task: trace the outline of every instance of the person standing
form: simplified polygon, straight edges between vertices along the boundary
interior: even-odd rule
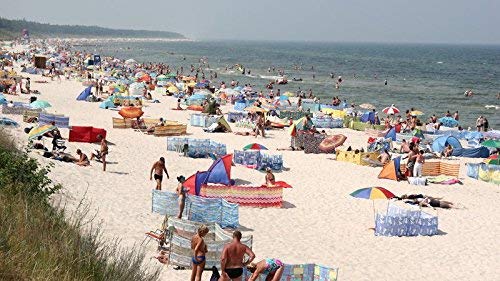
[[[221,263],[222,281],[226,281],[230,280],[235,281],[242,281],[243,268],[249,264],[255,259],[255,255],[252,250],[241,242],[242,235],[240,231],[237,230],[233,232],[233,240],[229,243],[224,246],[221,257]],[[245,254],[249,256],[249,258],[245,263],[243,260]]]
[[[456,111],[453,116],[453,118],[457,121],[459,121],[459,115],[458,111]]]
[[[208,234],[209,230],[206,225],[201,225],[198,229],[196,234],[192,237],[191,242],[191,249],[193,253],[192,260],[192,266],[191,281],[201,281],[203,271],[205,266],[206,260],[206,254],[208,251],[207,246],[203,238]]]
[[[157,184],[156,186],[156,190],[161,190],[161,186],[163,178],[163,173],[164,171],[168,179],[169,179],[169,175],[165,165],[165,161],[164,157],[160,157],[159,161],[155,162],[152,167],[150,173],[150,180],[154,179],[153,178],[153,171],[154,173],[154,178]]]
[[[108,153],[108,147],[106,139],[101,135],[99,135],[98,134],[97,139],[100,140],[100,150],[95,153],[92,153],[91,158],[92,161],[95,158],[99,159],[102,161],[103,165],[103,171],[106,171],[106,156]]]
[[[30,94],[30,78],[28,78],[30,77],[26,78],[26,82],[25,86],[26,88],[27,94]]]
[[[186,197],[188,195],[186,194],[189,190],[190,189],[186,189],[183,184],[186,180],[184,176],[179,176],[178,178],[177,176],[178,183],[179,181],[177,188],[176,187],[176,192],[179,197],[178,198],[179,208],[179,212],[177,217],[178,219],[182,219],[182,215],[184,210]]]

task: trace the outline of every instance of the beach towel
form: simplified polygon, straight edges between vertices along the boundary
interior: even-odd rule
[[[428,180],[431,183],[447,185],[458,184],[456,183],[461,184],[463,183],[458,179],[454,177],[450,176],[442,175],[438,175],[440,176],[433,177],[429,177]]]

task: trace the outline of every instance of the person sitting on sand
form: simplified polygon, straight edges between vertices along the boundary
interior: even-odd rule
[[[388,149],[384,149],[383,151],[377,158],[380,162],[383,166],[384,165],[390,162],[391,158],[391,156],[387,150]]]
[[[410,148],[407,141],[404,139],[403,138],[400,149],[400,153],[408,153],[410,150]]]
[[[442,157],[451,157],[453,153],[453,147],[450,145],[448,145],[444,150],[442,154]]]
[[[76,152],[78,156],[78,161],[74,163],[80,166],[89,166],[90,164],[90,162],[86,154],[85,154],[79,149],[78,148]]]
[[[179,212],[177,218],[181,220],[182,216],[184,210],[186,197],[187,196],[186,194],[189,190],[190,189],[186,189],[183,184],[186,180],[184,176],[179,176],[178,178],[177,176],[178,183],[179,181],[177,188],[176,187],[176,192],[179,197],[178,199],[179,207]]]
[[[181,106],[181,101],[180,97],[177,101],[177,105],[176,110],[183,110],[183,108]]]
[[[99,135],[98,134],[97,139],[100,140],[100,149],[98,152],[96,149],[96,153],[92,153],[91,156],[90,160],[93,160],[94,158],[99,159],[102,161],[103,165],[103,171],[106,171],[106,156],[108,153],[108,147],[106,139],[101,135]]]
[[[258,280],[260,274],[266,275],[266,281],[280,281],[283,274],[284,268],[284,263],[278,259],[272,258],[267,258],[256,263],[252,263],[247,266],[247,270],[252,273],[251,277],[250,277],[249,281],[253,281]]]
[[[191,281],[201,281],[202,275],[205,265],[206,256],[205,256],[208,251],[207,246],[203,238],[208,234],[209,230],[206,225],[201,225],[198,229],[196,234],[191,238],[191,249],[193,253],[192,260],[192,266]]]
[[[165,161],[164,157],[160,157],[159,161],[155,162],[152,167],[150,173],[150,180],[152,180],[153,176],[153,170],[154,172],[154,178],[157,184],[156,186],[156,190],[161,190],[161,186],[163,178],[163,173],[164,171],[168,179],[169,179],[169,175],[167,170],[165,166]]]
[[[265,178],[266,184],[268,187],[271,187],[275,185],[275,177],[273,173],[272,174],[272,169],[269,167],[267,167],[266,170],[266,174]]]

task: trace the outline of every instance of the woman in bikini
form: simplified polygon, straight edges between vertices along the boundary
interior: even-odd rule
[[[250,277],[249,281],[253,281],[258,280],[260,274],[267,275],[265,281],[278,281],[281,279],[284,269],[284,264],[280,260],[272,258],[268,258],[263,260],[262,260],[257,263],[253,263],[247,266],[248,271],[252,272],[252,276]]]
[[[204,241],[203,237],[204,237],[208,234],[209,230],[205,225],[201,225],[198,229],[197,234],[192,237],[191,242],[191,248],[193,252],[192,262],[192,266],[191,281],[201,281],[202,275],[205,265],[206,260],[207,246]]]

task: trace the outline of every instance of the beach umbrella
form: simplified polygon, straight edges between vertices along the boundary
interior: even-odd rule
[[[138,63],[133,59],[127,59],[126,61],[125,59],[125,64],[133,64]]]
[[[415,111],[411,111],[410,114],[410,115],[415,116],[420,116],[425,114],[423,112],[418,110],[413,110]]]
[[[443,126],[448,127],[456,127],[458,125],[458,121],[451,117],[442,117],[438,119],[439,122],[443,124]]]
[[[168,80],[169,78],[165,75],[160,75],[155,78],[160,81]]]
[[[164,75],[168,78],[175,78],[177,75],[174,73],[168,73]]]
[[[305,118],[307,117],[303,117],[292,123],[294,124],[292,124],[290,127],[290,135],[292,136],[296,136],[297,131],[300,130],[307,130],[311,129],[314,124],[313,124],[312,120]]]
[[[248,107],[243,110],[254,113],[256,112],[260,112],[264,113],[268,111],[267,110],[263,108],[255,106],[250,106],[252,107]]]
[[[376,108],[375,106],[369,103],[364,103],[358,106],[361,108],[364,109],[372,110]]]
[[[36,109],[42,109],[46,108],[51,107],[51,104],[46,101],[40,100],[36,100],[30,104],[30,107]]]
[[[400,110],[394,106],[394,105],[393,103],[390,107],[386,107],[381,111],[388,115],[392,114],[396,114],[400,112]]]
[[[8,126],[17,127],[20,125],[17,122],[11,119],[3,117],[1,117],[0,120],[0,126]]]
[[[350,194],[352,197],[364,199],[368,199],[372,200],[373,211],[374,215],[374,221],[375,219],[375,211],[374,200],[380,199],[384,199],[386,200],[395,197],[393,193],[386,189],[382,187],[369,187],[367,188],[362,188],[355,191]]]
[[[500,131],[496,130],[493,130],[485,132],[484,131],[483,136],[484,138],[495,139],[500,139]]]
[[[483,146],[493,148],[500,148],[500,141],[496,140],[495,140],[489,139],[491,140],[487,140],[480,144]]]
[[[31,139],[36,138],[43,135],[48,132],[53,131],[51,130],[57,129],[57,127],[52,125],[41,125],[43,126],[39,126],[32,128],[28,134],[28,137],[31,141]]]
[[[176,87],[172,85],[173,86],[169,86],[167,89],[167,91],[173,94],[175,94],[179,92],[179,89]]]
[[[485,159],[484,163],[486,163],[492,165],[500,165],[500,159],[496,158],[497,159]]]
[[[253,143],[249,144],[243,147],[243,150],[269,150],[266,147],[260,144],[256,143]]]

